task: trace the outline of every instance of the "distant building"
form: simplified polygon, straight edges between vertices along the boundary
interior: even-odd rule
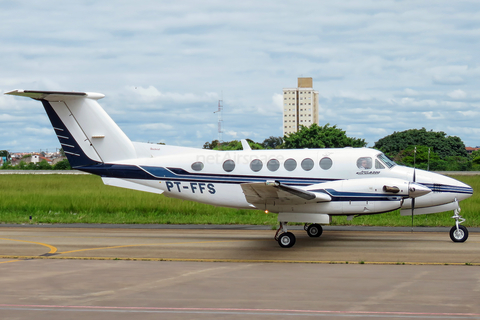
[[[302,77],[298,79],[298,88],[287,88],[283,89],[283,129],[283,134],[290,134],[298,131],[301,125],[307,126],[307,127],[314,123],[319,124],[319,102],[318,91],[313,90],[313,82],[312,78],[306,78]]]
[[[478,146],[474,148],[472,147],[466,147],[466,151],[468,154],[472,154],[474,150],[475,151],[480,150],[480,146],[479,148]]]

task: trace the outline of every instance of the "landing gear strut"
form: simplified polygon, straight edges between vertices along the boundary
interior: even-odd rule
[[[280,221],[280,226],[276,233],[274,238],[279,242],[280,247],[285,248],[289,248],[293,246],[295,244],[296,240],[295,235],[292,233],[287,231],[287,227],[286,226],[288,222],[286,222]]]
[[[450,237],[453,242],[464,242],[467,240],[468,236],[468,231],[466,227],[460,224],[464,222],[466,220],[461,216],[459,214],[461,210],[458,206],[458,208],[454,210],[454,216],[451,217],[456,220],[456,225],[450,229]]]

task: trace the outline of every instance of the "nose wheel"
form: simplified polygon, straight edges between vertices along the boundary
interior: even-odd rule
[[[457,209],[455,209],[454,214],[455,215],[451,217],[456,220],[456,225],[451,228],[450,233],[450,237],[453,242],[464,242],[467,240],[468,236],[468,229],[464,226],[459,224],[464,223],[465,219],[461,216],[459,214],[461,210],[460,208]]]

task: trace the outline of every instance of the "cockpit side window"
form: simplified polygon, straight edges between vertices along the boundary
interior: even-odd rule
[[[385,164],[388,168],[392,168],[393,166],[397,165],[394,161],[387,157],[385,154],[381,153],[376,157],[380,160],[381,163]]]
[[[357,160],[357,167],[360,169],[371,169],[372,167],[372,158],[370,157],[362,157]]]
[[[385,166],[377,159],[375,159],[375,169],[385,169]]]

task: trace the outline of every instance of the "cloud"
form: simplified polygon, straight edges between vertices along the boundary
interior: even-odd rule
[[[457,100],[465,99],[467,96],[466,92],[460,89],[458,89],[446,94],[450,97]]]
[[[142,100],[147,102],[158,101],[165,101],[173,103],[178,103],[183,104],[188,103],[211,102],[219,100],[217,93],[211,92],[206,92],[201,95],[197,95],[192,93],[181,93],[171,92],[161,93],[158,89],[151,85],[145,88],[138,86],[140,87],[127,86],[126,89],[136,97]]]
[[[52,129],[48,128],[36,128],[28,127],[30,128],[25,128],[25,130],[28,134],[29,133],[37,135],[54,136],[54,133]]]
[[[432,120],[437,120],[444,119],[445,117],[444,115],[438,112],[435,112],[431,111],[429,112],[424,112],[422,113],[427,119]]]
[[[468,71],[468,66],[464,65],[448,65],[446,66],[441,66],[435,67],[431,69],[433,83],[437,84],[446,85],[457,85],[465,83],[464,77]]]
[[[162,123],[149,123],[145,124],[142,124],[138,126],[140,129],[155,130],[172,130],[174,127],[171,125],[166,124]]]

